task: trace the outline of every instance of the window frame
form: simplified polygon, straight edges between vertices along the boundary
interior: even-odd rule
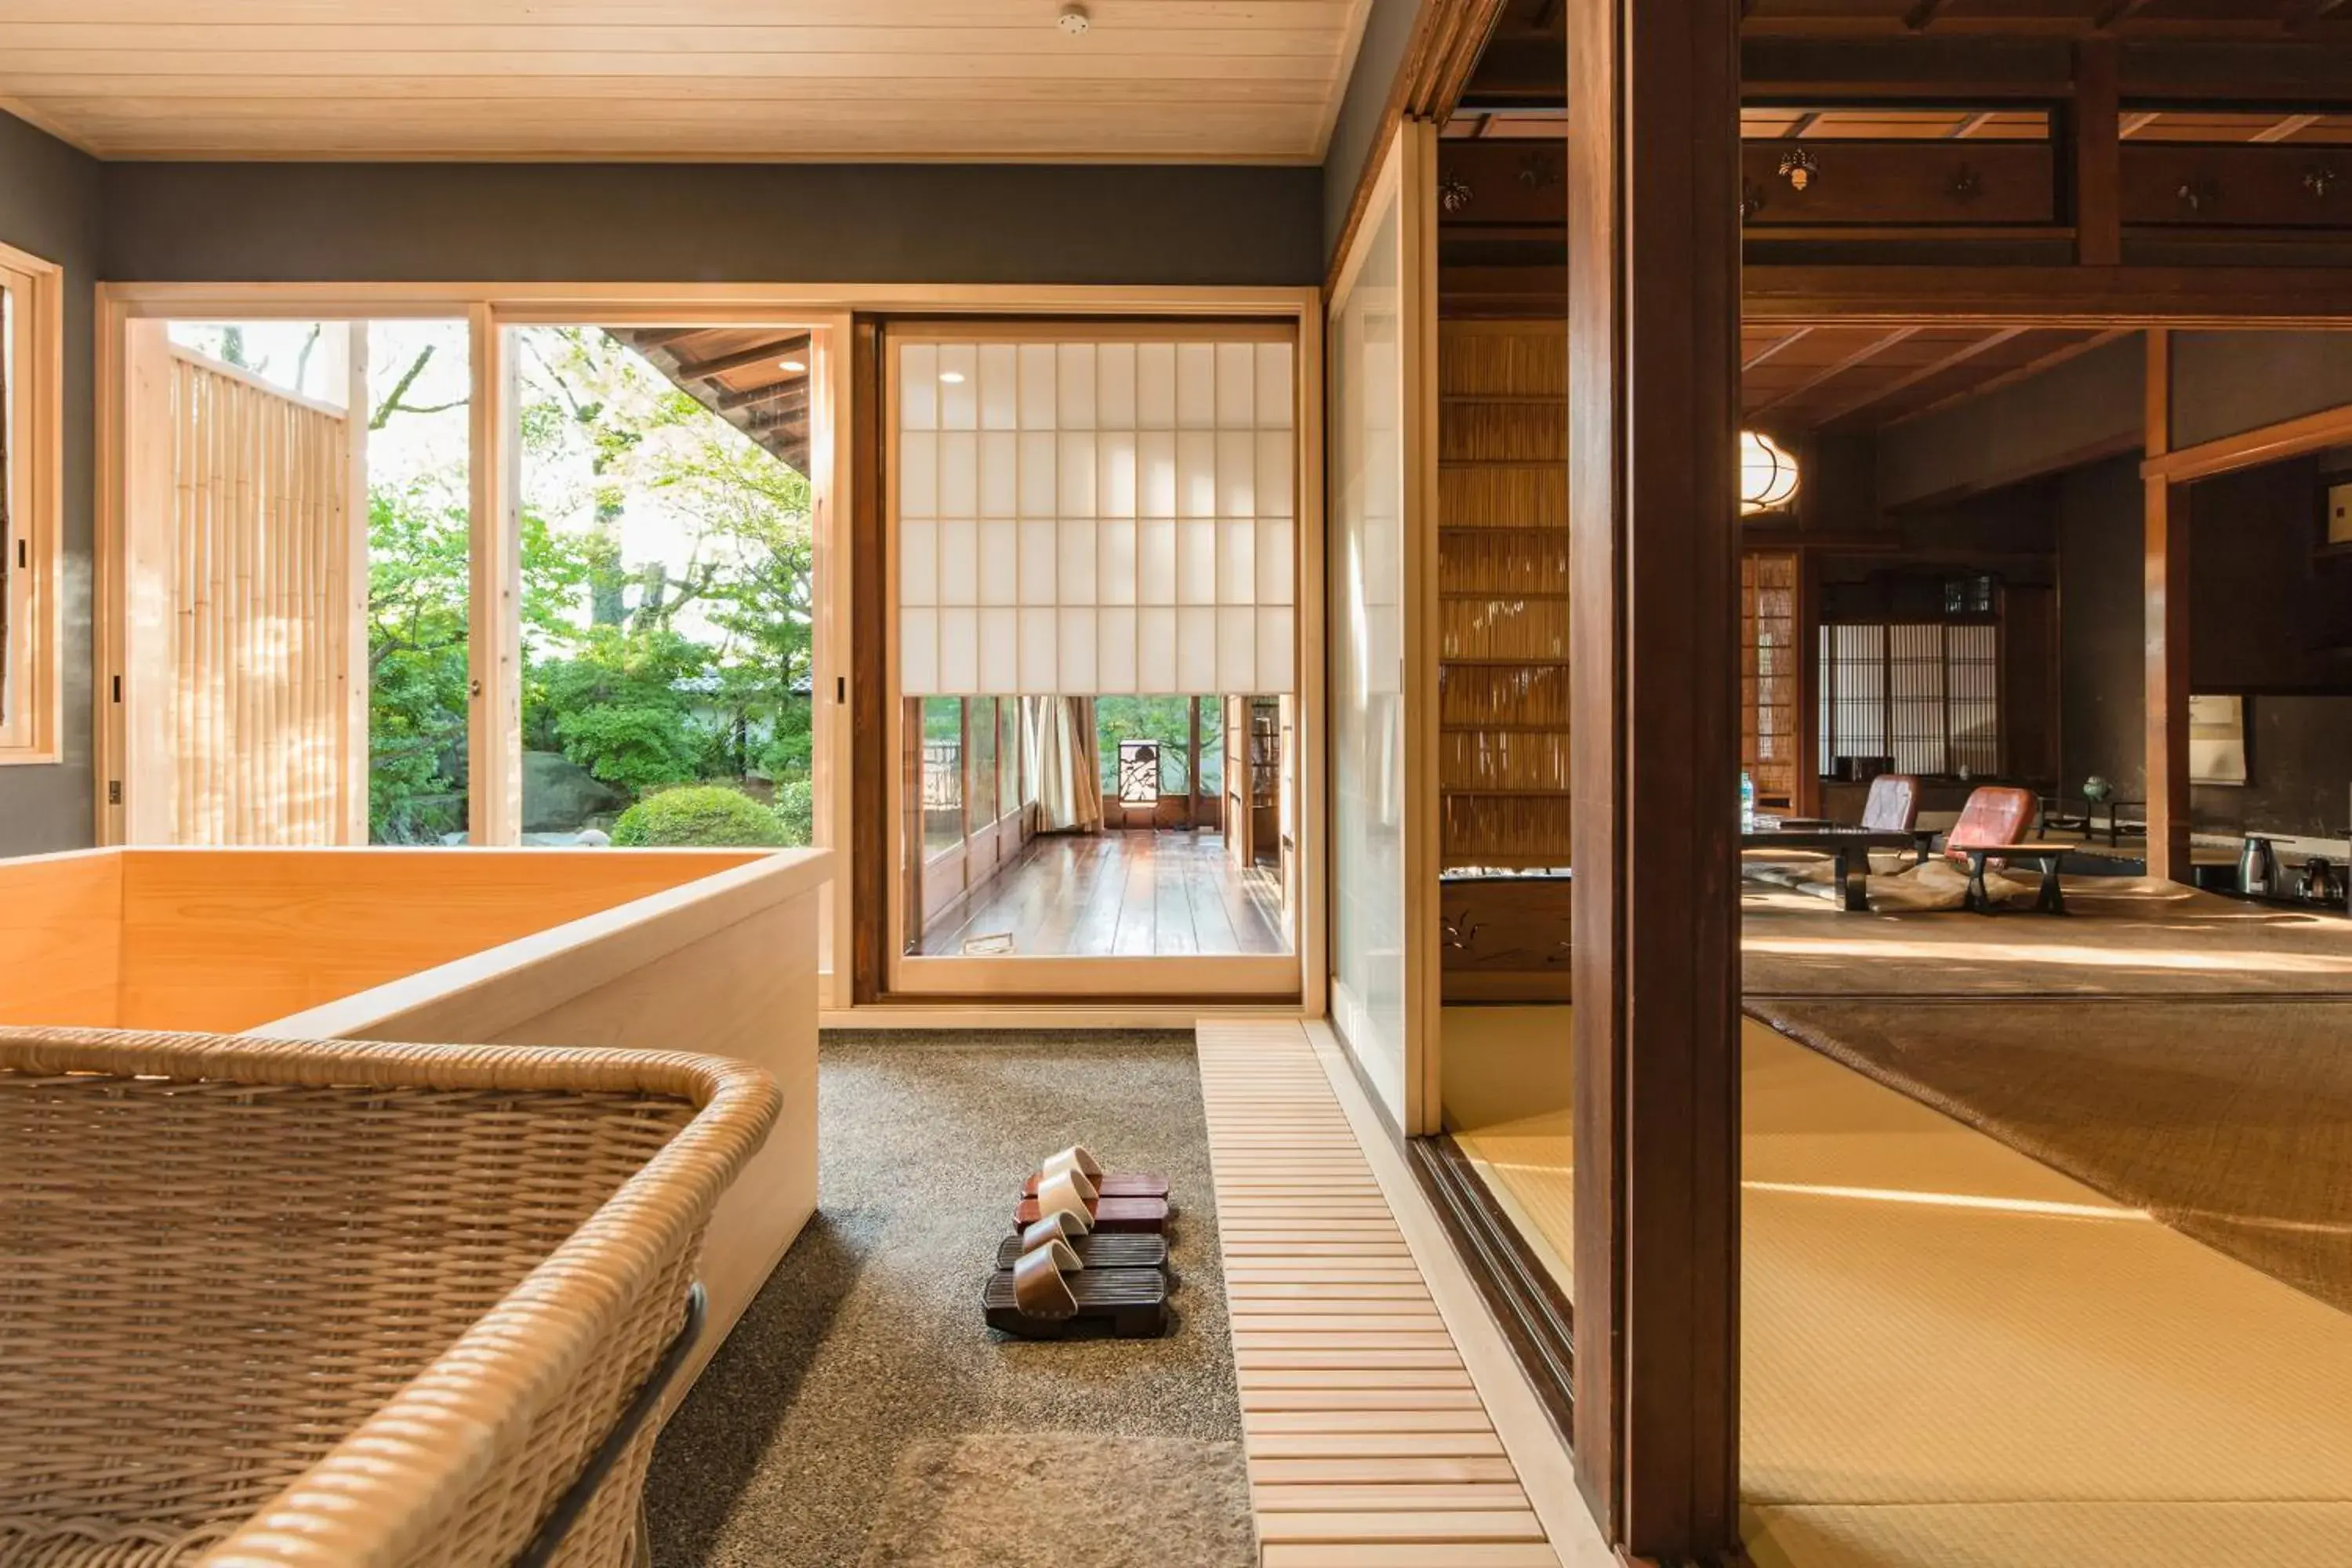
[[[5,578],[7,645],[0,676],[9,686],[8,700],[0,704],[0,765],[53,764],[61,760],[60,587],[63,362],[62,342],[63,267],[0,243],[0,285],[14,300],[15,331],[7,337],[6,396],[0,416],[8,421],[7,500],[9,567]]]

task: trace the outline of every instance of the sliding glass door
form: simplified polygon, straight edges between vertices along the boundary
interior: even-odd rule
[[[1432,148],[1427,126],[1402,127],[1344,267],[1328,311],[1331,497],[1328,620],[1330,645],[1332,934],[1330,994],[1333,1025],[1396,1126],[1407,1135],[1435,1131],[1437,801],[1435,797],[1434,497],[1432,235],[1426,191]]]
[[[889,987],[903,993],[971,995],[1297,997],[1301,903],[1278,847],[1298,837],[1291,800],[1269,789],[1262,824],[1228,821],[1229,712],[1284,711],[1298,693],[1298,384],[1295,333],[1290,324],[1043,322],[892,328],[887,345],[892,625],[887,651],[898,768]],[[1252,742],[1271,783],[1297,731],[1268,721]]]

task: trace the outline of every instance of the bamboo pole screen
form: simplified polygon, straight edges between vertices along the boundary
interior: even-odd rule
[[[348,835],[346,747],[355,743],[345,700],[349,636],[344,597],[351,560],[349,437],[344,413],[274,389],[230,367],[174,349],[168,382],[172,465],[169,721],[173,843],[198,845],[338,844]]]
[[[1440,325],[1440,776],[1445,866],[1514,868],[1564,867],[1570,863],[1566,336],[1562,321],[1448,321]]]

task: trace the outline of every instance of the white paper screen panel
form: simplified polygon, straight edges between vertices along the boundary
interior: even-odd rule
[[[901,342],[898,347],[897,531],[901,692],[908,696],[1008,694],[1286,694],[1296,689],[1294,348],[1287,342]]]

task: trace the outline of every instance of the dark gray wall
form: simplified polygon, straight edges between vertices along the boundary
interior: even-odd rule
[[[2128,449],[2137,450],[2143,444],[2146,348],[2136,333],[2065,361],[2029,379],[1885,429],[1879,443],[1878,494],[1882,504],[1893,509],[1958,492],[2006,484]]]
[[[62,538],[65,565],[61,596],[62,757],[60,764],[0,767],[0,856],[86,847],[93,841],[89,681],[94,382],[93,310],[100,235],[100,171],[98,163],[6,114],[0,112],[0,240],[64,267],[66,275],[63,406]]]
[[[1327,266],[1337,250],[1357,185],[1367,163],[1380,150],[1373,145],[1396,74],[1412,35],[1420,0],[1372,0],[1358,51],[1328,146],[1321,172],[1321,251]]]
[[[2246,730],[2249,783],[2242,786],[2193,786],[2192,819],[2200,831],[2235,833],[2252,829],[2328,837],[2345,837],[2352,798],[2352,695],[2335,696],[2258,696],[2246,699]]]
[[[2175,333],[2173,340],[2172,437],[2175,446],[2190,445],[2352,403],[2352,331],[2215,331]]]
[[[2332,634],[2312,619],[2342,595],[2310,595],[2317,581],[2310,551],[2312,465],[2293,462],[2200,484],[2191,489],[2191,689],[2200,692],[2246,692],[2249,784],[2192,788],[2192,823],[2199,831],[2231,834],[2251,828],[2334,837],[2346,830],[2352,784],[2352,671],[2342,655],[2315,656],[2314,643]],[[2057,483],[2062,595],[2063,790],[2070,796],[2092,773],[2108,777],[2126,800],[2145,800],[2145,693],[2142,542],[2145,505],[2135,460],[2126,458],[2072,470]]]
[[[2107,778],[2125,800],[2145,800],[2145,675],[2142,550],[2145,499],[2136,455],[2070,470],[2055,482],[2055,506],[2061,595],[2061,789],[2069,799],[2094,774]]]
[[[155,163],[105,164],[105,276],[111,280],[893,282],[1303,285],[1321,280],[1320,176],[1318,168],[1026,165],[669,165]]]

